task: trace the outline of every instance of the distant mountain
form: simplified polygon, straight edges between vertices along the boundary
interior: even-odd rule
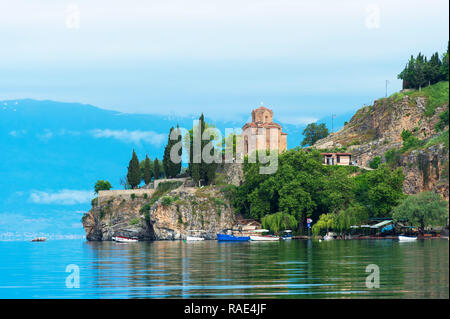
[[[126,175],[128,164],[133,148],[141,160],[147,153],[150,158],[162,158],[170,127],[178,125],[190,130],[194,118],[143,114],[130,114],[101,109],[91,105],[26,99],[18,100],[0,101],[0,190],[0,234],[10,231],[55,231],[63,229],[59,234],[70,234],[73,229],[67,229],[67,218],[73,220],[75,234],[83,234],[80,221],[80,211],[88,210],[90,205],[91,191],[96,180],[107,178],[116,189],[120,188],[119,180]],[[306,124],[296,125],[281,123],[284,131],[288,133],[288,149],[300,145],[303,138],[301,133]],[[246,119],[238,119],[234,122],[212,121],[205,112],[206,121],[213,123],[224,134],[226,128],[241,128]],[[346,114],[334,118],[334,124],[336,128],[342,127],[344,122],[350,118],[352,114]],[[31,220],[29,229],[19,220],[27,217]],[[331,127],[331,117],[320,121]]]

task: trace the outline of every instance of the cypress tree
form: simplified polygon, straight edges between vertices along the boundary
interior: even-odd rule
[[[161,173],[160,168],[159,160],[156,158],[155,157],[154,164],[154,178],[155,180],[160,178]]]
[[[134,148],[133,151],[132,157],[129,163],[127,177],[128,184],[134,189],[138,186],[141,181],[141,174],[139,165],[139,161],[136,154]]]
[[[144,166],[143,178],[146,185],[148,185],[151,181],[152,175],[152,171],[150,159],[149,160],[148,156],[147,154],[145,159]]]

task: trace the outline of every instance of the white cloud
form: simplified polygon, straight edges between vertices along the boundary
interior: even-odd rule
[[[96,138],[114,138],[124,142],[138,144],[145,142],[156,146],[160,146],[167,137],[165,134],[157,133],[153,131],[143,131],[137,130],[133,131],[123,130],[98,129],[97,129],[90,131],[92,135]]]
[[[53,132],[48,129],[45,129],[43,133],[41,134],[37,134],[37,137],[42,141],[46,142],[51,139],[54,135]]]
[[[39,204],[50,204],[71,205],[89,203],[94,196],[93,191],[79,190],[71,190],[65,189],[57,192],[53,192],[35,191],[30,194],[29,200],[34,203]]]
[[[19,137],[26,134],[27,132],[27,130],[13,130],[9,132],[9,136],[10,135],[14,137]]]

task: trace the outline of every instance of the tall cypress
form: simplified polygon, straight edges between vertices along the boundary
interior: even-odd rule
[[[139,161],[136,154],[134,148],[133,151],[132,157],[129,163],[127,177],[128,184],[134,189],[140,184],[141,180],[141,174],[139,166]]]
[[[163,160],[163,168],[165,173],[168,178],[172,177],[171,174],[171,165],[170,152],[173,145],[174,144],[170,137],[171,134],[174,129],[175,128],[171,127],[170,130],[167,144],[164,151]]]
[[[148,185],[151,181],[152,175],[152,171],[150,159],[149,158],[147,154],[145,160],[144,165],[143,178],[146,185]]]
[[[154,163],[154,170],[153,168],[154,174],[154,178],[155,180],[160,178],[161,173],[160,168],[160,164],[158,158],[155,158]]]

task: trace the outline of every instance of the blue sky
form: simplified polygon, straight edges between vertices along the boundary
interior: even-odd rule
[[[288,148],[300,145],[302,127],[319,119],[330,124],[331,114],[338,114],[334,126],[338,128],[358,109],[385,95],[385,80],[389,81],[388,94],[398,91],[402,84],[396,77],[412,54],[423,53],[428,56],[437,51],[441,53],[447,49],[448,33],[448,0],[404,1],[195,0],[120,0],[74,1],[52,0],[0,0],[0,184],[4,190],[0,196],[0,240],[29,238],[38,234],[68,237],[85,235],[79,219],[90,207],[93,185],[97,179],[110,179],[115,189],[120,187],[119,178],[124,175],[132,149],[136,149],[140,156],[161,156],[169,126],[177,124],[188,125],[202,112],[220,127],[240,127],[249,119],[251,110],[263,103],[274,110],[274,115],[288,133]],[[76,104],[70,105],[58,102],[84,103],[109,110],[150,115],[125,115]]]
[[[35,1],[17,0],[12,2],[2,1],[0,5],[0,36],[2,43],[0,54],[0,99],[32,98],[85,103],[124,112],[188,115],[203,111],[213,118],[230,120],[247,117],[251,109],[263,102],[274,110],[277,119],[295,124],[323,117],[331,113],[342,113],[355,110],[385,94],[385,80],[389,80],[388,94],[400,90],[401,84],[396,78],[411,54],[441,52],[446,49],[448,36],[448,1],[364,1],[224,0],[75,1],[45,0]]]

